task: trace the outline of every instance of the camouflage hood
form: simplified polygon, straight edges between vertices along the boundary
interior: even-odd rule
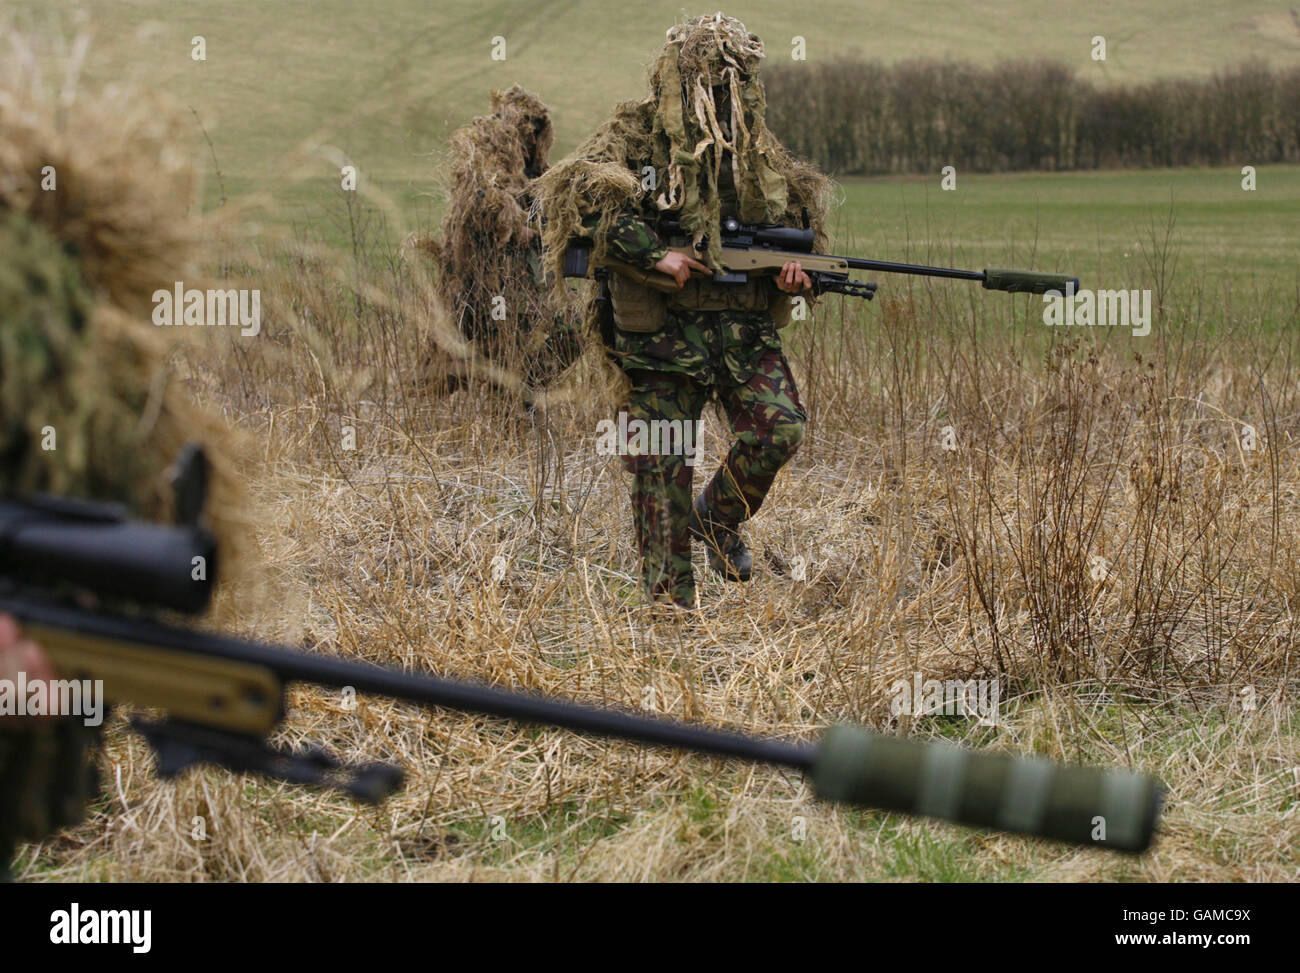
[[[217,410],[198,407],[181,376],[189,365],[184,348],[197,329],[159,329],[151,322],[154,292],[180,282],[203,288],[209,283],[198,267],[201,242],[215,228],[189,211],[196,196],[190,132],[179,114],[151,96],[119,88],[96,94],[66,91],[59,98],[47,92],[22,58],[0,59],[0,494],[48,491],[125,504],[136,516],[169,521],[173,513],[169,468],[186,442],[202,442],[213,464],[208,518],[222,546],[226,581],[241,573],[251,541],[245,498],[234,469],[238,441]]]
[[[742,221],[799,224],[806,207],[821,245],[833,184],[814,167],[794,160],[765,126],[765,91],[756,77],[764,46],[742,23],[719,13],[674,26],[651,71],[649,96],[638,102],[625,102],[577,151],[534,182],[535,207],[541,216],[548,263],[558,278],[565,246],[573,236],[592,236],[600,258],[604,235],[620,211],[629,208],[652,214],[674,213],[696,241],[708,236],[707,262],[720,268],[721,189],[733,191],[736,214]],[[648,165],[655,173],[652,187],[642,173]],[[600,216],[594,230],[582,221],[592,215]]]
[[[523,171],[528,178],[535,178],[547,169],[550,151],[554,138],[548,107],[536,96],[516,84],[509,89],[492,91],[490,97],[492,114],[512,130],[524,155]]]
[[[765,94],[757,75],[764,52],[762,42],[739,21],[719,13],[675,26],[668,31],[668,41],[654,65],[651,82],[654,107],[654,139],[652,163],[665,182],[655,199],[659,210],[678,213],[681,223],[697,242],[706,235],[710,243],[705,259],[720,268],[721,189],[727,175],[734,189],[738,219],[751,223],[780,221],[788,206],[788,186],[772,153],[773,144],[765,123]],[[724,160],[732,172],[724,174]]]

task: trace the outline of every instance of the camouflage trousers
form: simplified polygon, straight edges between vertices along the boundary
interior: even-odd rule
[[[803,437],[806,419],[788,363],[781,351],[768,349],[755,360],[753,374],[742,383],[720,374],[712,387],[682,373],[638,369],[628,370],[633,386],[627,406],[627,434],[624,439],[624,465],[633,474],[632,503],[636,541],[642,561],[641,586],[652,599],[667,598],[686,608],[696,605],[689,525],[693,502],[694,457],[685,454],[698,436],[682,451],[634,441],[632,431],[677,422],[699,430],[698,421],[712,391],[716,393],[736,437],[726,457],[701,494],[710,509],[712,522],[734,526],[757,514],[779,471],[795,453]]]
[[[61,828],[77,823],[82,819],[86,805],[95,799],[99,791],[98,769],[94,758],[98,741],[98,731],[71,717],[27,722],[25,727],[17,730],[0,720],[0,882],[9,879],[8,868],[16,844],[42,838]]]

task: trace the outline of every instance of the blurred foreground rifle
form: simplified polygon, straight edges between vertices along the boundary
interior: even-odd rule
[[[1162,790],[1153,778],[1123,770],[1062,766],[1046,760],[975,752],[947,743],[919,743],[845,726],[834,727],[815,745],[763,738],[392,669],[186,629],[139,617],[140,610],[168,609],[192,614],[205,609],[218,571],[213,536],[199,522],[207,473],[202,453],[190,448],[177,466],[177,526],[128,521],[117,507],[50,497],[0,503],[0,610],[15,616],[52,659],[60,678],[102,680],[106,701],[163,709],[166,718],[130,720],[156,752],[158,773],[169,778],[194,765],[209,764],[301,784],[334,787],[367,802],[378,802],[402,785],[403,772],[386,764],[347,766],[319,747],[299,752],[274,748],[266,739],[285,718],[285,686],[296,683],[367,693],[411,703],[715,756],[789,767],[809,775],[815,794],[824,799],[1136,853],[1148,848],[1156,824]]]
[[[766,224],[748,225],[729,218],[722,223],[722,260],[727,272],[712,275],[717,284],[745,284],[751,274],[775,276],[787,262],[798,261],[812,281],[814,296],[831,292],[872,300],[878,285],[850,279],[850,272],[861,270],[956,279],[981,282],[985,289],[1019,293],[1043,294],[1052,291],[1064,294],[1078,292],[1079,279],[1065,275],[1004,269],[967,270],[813,253],[814,230]],[[574,239],[564,254],[563,277],[580,278],[591,276],[605,268],[669,295],[681,290],[669,275],[642,269],[608,257],[598,267],[593,265],[591,240]],[[698,258],[708,249],[707,239],[692,247],[678,221],[662,220],[656,227],[668,241],[670,249]]]

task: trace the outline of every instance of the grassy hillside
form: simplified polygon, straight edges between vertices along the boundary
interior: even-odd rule
[[[131,79],[165,88],[198,113],[211,137],[228,194],[270,189],[297,213],[335,180],[331,166],[319,158],[307,169],[313,184],[287,181],[283,161],[304,139],[322,139],[348,154],[369,178],[409,206],[428,186],[432,162],[450,130],[485,109],[488,89],[518,82],[539,93],[552,106],[557,130],[557,154],[565,152],[603,117],[612,103],[641,92],[645,64],[682,7],[676,0],[612,4],[591,0],[430,5],[413,0],[383,0],[362,4],[337,0],[314,0],[305,19],[302,4],[276,0],[254,5],[233,0],[199,0],[179,6],[162,0],[11,0],[8,6],[26,20],[47,24],[52,12],[82,11],[95,32],[86,72],[95,80]],[[1084,77],[1125,82],[1173,74],[1203,74],[1254,55],[1287,64],[1300,63],[1300,30],[1286,0],[1214,5],[1186,0],[1052,4],[1031,0],[955,4],[942,0],[901,4],[836,0],[795,4],[759,0],[727,7],[766,39],[771,58],[787,58],[791,37],[803,36],[810,61],[852,51],[887,60],[920,56],[975,60],[1048,57],[1074,64]],[[1099,33],[1108,39],[1108,60],[1101,64],[1090,59],[1090,39]],[[199,64],[190,58],[190,39],[198,34],[207,40],[207,61]],[[506,61],[490,59],[491,38],[506,37]],[[219,190],[213,179],[208,200],[215,203]]]

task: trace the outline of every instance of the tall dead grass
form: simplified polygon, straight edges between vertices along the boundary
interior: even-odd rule
[[[454,391],[419,364],[430,339],[456,344],[415,270],[375,246],[342,263],[304,245],[249,260],[270,299],[261,337],[229,340],[186,364],[196,396],[219,405],[260,449],[244,475],[265,519],[260,541],[274,596],[258,602],[235,589],[223,593],[243,633],[329,653],[782,736],[810,738],[831,722],[853,720],[890,732],[957,735],[975,745],[1037,750],[1057,759],[1144,766],[1171,786],[1165,837],[1140,864],[1019,839],[818,806],[797,776],[365,699],[356,711],[324,692],[296,691],[283,741],[320,740],[350,759],[392,757],[412,774],[406,791],[381,809],[359,809],[338,798],[204,771],[171,785],[155,781],[144,746],[120,730],[109,733],[110,795],[90,823],[23,854],[22,876],[127,880],[1023,878],[1294,879],[1300,830],[1293,812],[1300,759],[1294,705],[1297,495],[1296,329],[1268,331],[1246,303],[1198,306],[1204,294],[1159,260],[1139,272],[1164,297],[1149,339],[1095,329],[1047,330],[1036,301],[947,284],[889,280],[870,308],[831,302],[787,342],[812,420],[804,447],[747,533],[760,565],[748,587],[703,580],[701,612],[684,623],[655,618],[637,598],[625,475],[616,458],[595,455],[595,429],[610,407],[578,389],[529,410],[477,370]],[[914,676],[999,679],[1003,709],[997,726],[890,714],[890,685]],[[709,412],[703,476],[728,442],[720,417]]]

